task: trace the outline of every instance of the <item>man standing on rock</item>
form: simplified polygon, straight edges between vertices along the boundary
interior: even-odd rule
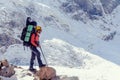
[[[43,64],[41,59],[39,49],[38,51],[37,47],[40,47],[39,40],[39,36],[42,31],[41,27],[40,26],[36,26],[35,28],[35,32],[33,34],[32,32],[31,41],[31,47],[30,47],[32,52],[31,55],[30,66],[29,70],[31,71],[35,71],[35,68],[34,70],[33,66],[35,59],[36,56],[38,61],[39,67],[40,68],[45,66],[47,65]]]

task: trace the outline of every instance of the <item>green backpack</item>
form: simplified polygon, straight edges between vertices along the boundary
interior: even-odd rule
[[[31,42],[31,36],[33,32],[34,34],[35,30],[33,25],[28,25],[28,27],[25,27],[22,32],[21,40],[23,41],[23,45],[28,47],[28,46],[32,45],[31,44],[30,40]]]

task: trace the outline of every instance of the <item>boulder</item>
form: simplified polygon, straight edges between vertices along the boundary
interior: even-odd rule
[[[9,65],[9,63],[6,59],[1,61],[0,62],[0,76],[6,77],[10,77],[15,74],[14,66],[13,65]]]
[[[53,80],[56,76],[56,70],[54,68],[50,67],[44,67],[40,68],[40,69],[37,73],[36,71],[36,76],[37,76],[39,80]]]

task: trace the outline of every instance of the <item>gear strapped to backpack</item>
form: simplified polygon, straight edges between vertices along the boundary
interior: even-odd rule
[[[27,47],[31,46],[31,37],[32,33],[35,33],[35,30],[34,26],[37,26],[37,22],[36,21],[32,21],[31,23],[30,21],[28,25],[27,23],[27,26],[23,28],[21,35],[21,37],[20,37],[23,42],[23,46],[27,46]]]
[[[33,32],[34,34],[35,30],[33,25],[28,25],[27,27],[23,28],[21,36],[21,40],[23,41],[23,45],[29,47],[31,44],[30,40],[31,42],[31,36]]]

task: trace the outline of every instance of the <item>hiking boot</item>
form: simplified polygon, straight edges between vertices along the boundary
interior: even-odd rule
[[[42,68],[40,67],[45,67],[46,65],[47,64],[42,64],[42,65],[38,67]]]
[[[29,68],[30,71],[35,71],[37,70],[33,68]]]

